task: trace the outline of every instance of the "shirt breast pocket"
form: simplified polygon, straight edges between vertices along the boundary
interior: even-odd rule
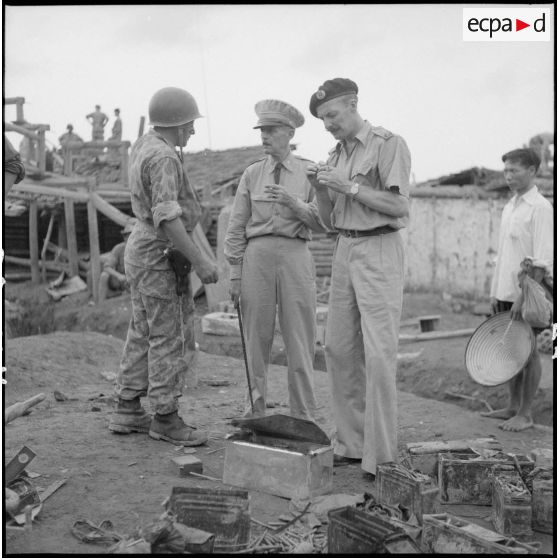
[[[268,222],[273,216],[274,202],[266,195],[260,194],[256,194],[251,197],[252,214],[251,217],[254,223]]]
[[[365,177],[371,186],[374,182],[374,177],[377,172],[377,162],[373,160],[368,160],[357,166],[356,165],[351,177],[351,180],[354,180],[358,175]]]
[[[279,215],[285,219],[298,219],[295,213],[291,208],[287,206],[282,204],[278,204],[279,206]],[[302,193],[291,192],[291,195],[300,201],[305,202],[305,198],[306,196]]]

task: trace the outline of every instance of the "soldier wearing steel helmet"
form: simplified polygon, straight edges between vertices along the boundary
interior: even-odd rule
[[[207,435],[188,424],[178,415],[178,399],[181,395],[186,372],[195,355],[193,297],[190,285],[185,294],[177,295],[177,279],[163,251],[170,246],[178,250],[189,260],[202,283],[217,282],[217,266],[202,254],[190,236],[201,215],[200,204],[183,168],[182,149],[194,133],[194,121],[201,117],[195,99],[186,90],[167,86],[154,94],[149,105],[149,118],[153,129],[138,139],[132,148],[130,158],[130,186],[133,212],[137,220],[125,249],[125,270],[131,293],[132,313],[117,382],[118,405],[109,425],[111,431],[121,433],[148,432],[151,437],[180,445],[194,446],[207,442]],[[141,406],[140,397],[147,395],[154,414],[152,419]]]
[[[236,195],[225,240],[224,253],[231,266],[231,295],[235,303],[240,299],[246,334],[246,342],[255,414],[264,414],[266,407],[266,376],[274,333],[277,312],[288,357],[289,404],[291,415],[306,419],[313,419],[316,405],[313,390],[313,367],[315,340],[315,276],[312,258],[307,243],[311,238],[311,230],[323,231],[311,185],[306,175],[306,169],[311,162],[292,155],[290,142],[297,128],[304,124],[304,117],[296,108],[280,100],[269,99],[258,102],[255,106],[258,122],[254,128],[260,129],[262,143],[266,157],[249,166],[241,178]]]

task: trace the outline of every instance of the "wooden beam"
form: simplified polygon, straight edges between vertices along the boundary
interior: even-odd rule
[[[4,412],[4,420],[5,424],[6,424],[19,417],[26,413],[29,409],[42,401],[46,398],[46,394],[40,393],[24,401],[16,403],[6,408]]]
[[[98,231],[97,210],[92,199],[87,202],[88,225],[90,252],[90,265],[92,285],[92,291],[94,303],[97,304],[99,299],[99,285],[101,270],[100,253]]]
[[[25,181],[13,185],[12,190],[16,191],[49,196],[60,197],[82,202],[87,202],[89,199],[89,194],[68,190],[61,188],[42,186],[31,184]]]
[[[37,140],[38,138],[38,134],[25,128],[22,126],[6,122],[5,121],[4,126],[5,131],[12,131],[17,132],[23,135],[32,139]]]
[[[25,98],[20,96],[16,97],[8,97],[4,99],[4,103],[5,105],[18,104],[24,104],[25,102]]]
[[[11,97],[4,99],[4,104],[16,104],[16,117],[17,121],[21,122],[25,121],[24,117],[23,106],[25,102],[25,97]]]
[[[31,200],[29,207],[29,251],[31,263],[32,283],[37,286],[40,282],[39,257],[38,230],[38,204],[37,200]]]
[[[64,199],[64,210],[66,230],[66,238],[68,253],[68,257],[71,276],[78,275],[79,271],[79,262],[75,221],[74,201],[70,199]]]
[[[46,236],[43,242],[43,247],[41,253],[41,267],[42,279],[45,284],[47,279],[46,276],[46,257],[47,247],[52,235],[52,233],[55,217],[55,213],[53,212],[50,217],[49,223]]]
[[[95,192],[90,194],[92,202],[96,209],[102,213],[107,217],[121,226],[125,226],[127,224],[131,217],[121,211],[99,196],[98,193]]]
[[[449,338],[466,336],[470,336],[475,332],[476,328],[469,328],[465,329],[444,331],[436,331],[414,334],[399,334],[399,342],[415,342],[432,340]]]
[[[22,258],[14,256],[6,255],[4,257],[5,262],[20,266],[31,267],[33,261],[29,258]],[[67,270],[67,266],[63,263],[51,261],[47,260],[44,264],[44,268],[48,271],[60,272],[64,270]]]

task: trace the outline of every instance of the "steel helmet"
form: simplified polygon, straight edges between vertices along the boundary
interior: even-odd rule
[[[149,112],[150,125],[164,127],[174,127],[183,125],[203,116],[199,114],[199,112],[197,104],[193,96],[185,90],[177,87],[165,87],[156,92],[150,100],[148,112]]]

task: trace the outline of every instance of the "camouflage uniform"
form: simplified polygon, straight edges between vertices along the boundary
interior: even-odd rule
[[[4,171],[16,175],[15,184],[21,182],[25,176],[25,168],[20,156],[6,136],[4,134]]]
[[[130,285],[132,308],[132,314],[122,358],[117,385],[117,394],[122,399],[129,400],[147,394],[153,411],[162,415],[177,411],[177,399],[181,394],[187,369],[194,355],[194,307],[191,289],[179,297],[176,293],[176,278],[162,251],[171,244],[160,226],[162,222],[180,218],[187,231],[191,232],[200,218],[201,208],[195,193],[191,187],[181,162],[173,147],[156,131],[152,130],[134,143],[130,158],[130,186],[133,211],[138,220],[127,242],[124,256],[126,277]]]

